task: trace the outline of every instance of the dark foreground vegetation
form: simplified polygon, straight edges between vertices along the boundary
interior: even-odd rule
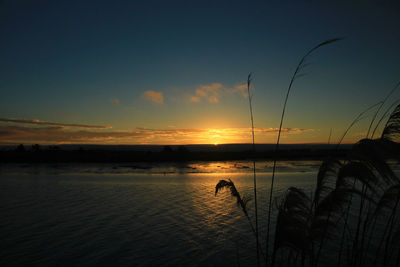
[[[328,157],[343,158],[346,154],[348,146],[338,150],[328,146],[304,146],[299,147],[293,146],[280,150],[278,154],[271,150],[262,150],[254,152],[249,150],[238,150],[232,151],[228,146],[225,150],[223,147],[213,151],[205,150],[197,151],[193,151],[185,146],[181,146],[174,148],[169,146],[161,147],[157,150],[130,150],[90,149],[80,148],[65,150],[58,147],[50,147],[42,148],[36,145],[26,148],[20,145],[16,148],[0,151],[0,162],[7,163],[17,162],[20,163],[52,163],[56,162],[99,163],[138,162],[162,162],[201,161],[249,160],[247,159],[269,160],[277,156],[280,159],[300,160],[307,159],[316,159],[320,160]]]
[[[400,134],[400,106],[399,104],[390,117],[380,138],[374,139],[363,139],[354,145],[343,159],[328,158],[323,161],[315,178],[316,182],[315,190],[311,194],[295,187],[289,187],[284,194],[276,197],[274,201],[273,212],[276,216],[275,228],[273,238],[269,247],[271,251],[264,252],[260,244],[260,256],[270,266],[400,266],[400,179],[394,168],[399,166],[400,160],[399,140]],[[241,195],[232,180],[221,180],[216,186],[216,194],[222,189],[228,189],[247,219],[256,239],[257,233],[250,217],[248,202],[253,198],[247,195]]]
[[[286,105],[291,87],[299,72],[304,66],[305,59],[318,48],[340,40],[336,38],[321,43],[310,50],[300,61],[290,82],[285,99],[275,151],[277,156],[274,161],[267,206],[267,210],[260,210],[257,205],[256,171],[254,167],[254,196],[242,195],[231,179],[220,180],[215,189],[215,196],[223,189],[228,189],[247,220],[254,235],[254,247],[257,252],[257,266],[308,266],[312,267],[323,266],[385,266],[400,266],[400,181],[398,168],[400,164],[400,108],[399,101],[394,101],[378,121],[377,117],[383,106],[400,84],[399,82],[385,99],[373,105],[364,111],[352,122],[339,141],[338,146],[352,126],[359,121],[366,112],[377,108],[366,133],[366,138],[359,141],[347,152],[346,156],[340,159],[333,153],[331,157],[323,159],[315,180],[315,188],[313,192],[306,192],[300,188],[290,187],[282,194],[273,197],[276,172],[275,167],[280,154],[279,143]],[[266,233],[260,233],[257,216],[260,212],[267,214]],[[392,110],[392,112],[379,135],[377,129],[381,122],[385,120]],[[251,118],[253,124],[251,97],[249,93]],[[254,199],[254,211],[248,203]],[[254,219],[249,215],[254,213]],[[270,222],[274,216],[275,222]]]

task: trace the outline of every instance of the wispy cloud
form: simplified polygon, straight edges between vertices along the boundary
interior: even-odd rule
[[[210,83],[212,84],[204,85],[200,85],[199,87],[195,89],[195,96],[191,96],[190,98],[190,102],[199,102],[204,99],[211,103],[217,103],[219,102],[219,98],[222,92],[223,85],[220,83]]]
[[[235,128],[213,129],[179,129],[171,128],[165,129],[137,128],[132,131],[117,131],[89,129],[85,130],[74,130],[66,128],[62,126],[34,127],[0,125],[0,144],[7,144],[29,143],[50,144],[74,143],[79,144],[192,144],[227,143],[246,143],[250,142],[250,128]],[[277,128],[255,128],[258,141],[269,142],[274,139],[278,130]],[[288,128],[284,128],[283,132],[287,134],[299,134],[311,131],[311,129]]]
[[[81,128],[100,129],[104,129],[113,128],[110,126],[99,126],[95,125],[79,124],[72,124],[64,123],[52,122],[36,120],[28,119],[16,119],[0,118],[0,122],[11,123],[25,124],[40,125],[56,126],[67,127],[77,127]]]
[[[239,93],[245,98],[247,98],[248,95],[247,90],[247,84],[245,83],[241,84],[238,84],[234,86],[232,92],[235,93]]]
[[[220,83],[211,83],[213,84],[206,85],[202,85],[197,88],[196,89],[196,94],[200,96],[215,95],[219,95],[221,90],[223,87],[224,86]]]
[[[193,103],[197,103],[202,101],[206,101],[210,103],[219,103],[221,98],[225,96],[235,94],[239,94],[243,96],[243,97],[247,97],[247,86],[245,83],[236,85],[232,88],[226,88],[223,84],[219,83],[210,83],[212,84],[201,85],[196,88],[194,94],[189,97],[189,101]]]
[[[309,132],[314,131],[314,129],[310,129],[294,128],[282,128],[281,131],[282,133],[286,133],[293,134],[298,133]],[[257,132],[261,134],[273,133],[277,133],[279,130],[279,128],[255,128],[255,132],[257,133]]]
[[[198,88],[198,89],[195,90],[195,92],[196,96],[200,97],[207,96],[207,92],[203,90]]]
[[[162,104],[164,100],[163,94],[162,92],[158,92],[150,90],[148,90],[143,93],[143,97],[149,101],[154,102],[152,103]]]
[[[208,101],[211,103],[218,103],[219,102],[219,98],[216,96],[213,95],[208,97]]]
[[[116,99],[111,98],[110,101],[112,103],[118,105],[120,104],[120,100],[115,98]]]
[[[202,101],[200,100],[202,99],[198,96],[191,96],[190,98],[190,102],[195,103]]]

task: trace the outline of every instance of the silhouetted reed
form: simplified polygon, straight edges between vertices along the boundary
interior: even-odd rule
[[[400,163],[400,104],[396,100],[388,107],[374,126],[376,120],[385,103],[400,85],[399,82],[382,101],[370,106],[359,114],[350,124],[338,141],[336,148],[340,145],[352,127],[363,118],[366,113],[377,107],[368,128],[365,139],[359,140],[349,151],[345,159],[327,158],[321,164],[316,179],[316,186],[311,195],[296,187],[289,187],[284,195],[276,199],[277,216],[271,258],[269,256],[269,243],[273,192],[277,158],[274,159],[268,206],[265,251],[261,249],[259,240],[257,203],[255,203],[256,228],[255,229],[247,209],[248,198],[242,198],[232,181],[221,180],[216,187],[216,194],[223,188],[228,188],[246,217],[256,239],[257,247],[257,265],[259,265],[259,253],[264,257],[266,266],[306,266],[315,267],[327,264],[326,257],[330,255],[329,266],[400,266],[400,180],[391,165]],[[305,61],[310,54],[320,47],[341,40],[336,38],[321,43],[310,50],[300,61],[291,79],[284,102],[275,150],[278,152],[287,101],[294,81],[299,75],[299,71],[305,66]],[[253,142],[253,152],[255,149],[253,111],[250,91],[251,73],[247,81]],[[379,138],[373,139],[381,123],[390,114]],[[257,191],[255,161],[253,161],[254,187],[255,202],[257,199]]]
[[[242,197],[234,184],[230,179],[227,180],[221,180],[217,183],[215,191],[215,197],[221,190],[225,189],[229,189],[232,197],[236,198],[236,203],[238,207],[240,207],[242,211],[249,223],[251,229],[256,239],[257,233],[255,228],[254,227],[250,217],[248,213],[247,206],[248,202],[251,201],[251,197],[247,196]],[[265,255],[262,252],[261,248],[259,244],[255,244],[258,246],[258,250],[261,256],[265,259]]]
[[[353,126],[361,120],[363,115],[378,105],[384,103],[381,101],[379,102],[374,104],[370,106],[366,109],[360,113],[359,114],[350,124],[343,134],[339,140],[337,144],[337,149],[339,146],[343,141],[347,134]]]
[[[387,101],[391,95],[395,92],[400,85],[400,82],[395,85],[395,86],[388,94],[385,98],[381,103],[381,104],[375,113],[370,123],[367,133],[366,138],[369,138],[369,134],[371,130],[373,124],[376,118],[383,106]],[[372,134],[371,139],[373,139],[373,135]],[[379,126],[379,123],[378,122],[377,127]]]
[[[215,192],[215,196],[223,189],[229,189],[231,193],[231,196],[235,198],[236,200],[237,206],[241,208],[244,214],[248,220],[250,226],[255,236],[256,236],[256,231],[248,214],[247,207],[248,202],[252,199],[248,196],[244,196],[243,199],[240,194],[237,190],[234,184],[231,180],[232,179],[228,179],[228,181],[224,180],[220,180],[216,186]]]
[[[252,74],[251,72],[248,76],[247,81],[247,88],[249,104],[250,116],[251,121],[252,139],[253,161],[253,179],[254,197],[255,219],[256,242],[257,254],[256,252],[257,262],[257,266],[261,265],[260,264],[259,259],[260,254],[259,247],[259,236],[258,217],[257,196],[257,188],[256,175],[255,154],[255,144],[254,123],[253,115],[252,102],[252,95],[250,91],[251,79]]]
[[[300,71],[304,68],[306,60],[313,52],[321,47],[332,43],[340,40],[343,38],[333,38],[335,39],[330,39],[320,43],[307,52],[301,59],[296,68],[294,74],[293,74],[288,87],[283,107],[282,112],[280,123],[275,150],[275,155],[279,149],[280,139],[286,108],[287,103],[290,92],[293,84],[296,79],[300,76]],[[275,156],[273,166],[271,182],[270,190],[269,194],[268,215],[267,222],[266,245],[266,266],[270,265],[269,264],[269,247],[270,227],[270,223],[272,207],[272,203],[273,191],[275,179],[276,165],[277,160]]]
[[[300,253],[295,266],[307,263],[311,266],[318,266],[326,237],[342,234],[337,266],[347,265],[352,266],[397,266],[399,259],[393,251],[399,251],[399,245],[396,238],[399,227],[399,220],[398,209],[400,198],[400,181],[389,165],[388,160],[400,159],[399,145],[390,139],[398,136],[400,123],[400,104],[392,113],[383,131],[381,138],[375,140],[363,139],[353,146],[344,163],[334,160],[324,161],[321,165],[317,178],[317,184],[314,194],[314,198],[310,206],[311,200],[302,190],[290,188],[284,197],[279,207],[273,258],[276,259],[276,253],[280,250],[287,254]],[[360,200],[359,205],[368,211],[365,212],[359,207],[356,221],[347,222],[351,198]],[[325,219],[316,225],[323,226],[321,235],[313,234],[312,222],[321,217]],[[376,231],[376,224],[378,220],[385,225],[382,232]],[[379,240],[376,248],[371,248],[371,239]],[[287,235],[296,224],[296,235]],[[303,243],[297,243],[301,231]],[[342,255],[343,246],[347,248],[346,255]],[[335,187],[329,186],[335,180]],[[369,260],[371,254],[375,256]],[[344,228],[338,226],[343,224]],[[288,259],[294,261],[293,257]],[[332,240],[328,239],[332,245]]]
[[[380,124],[386,117],[393,108],[395,106],[400,102],[400,100],[397,100],[393,102],[387,109],[381,117],[374,129],[371,136],[371,139],[373,139],[378,128]]]

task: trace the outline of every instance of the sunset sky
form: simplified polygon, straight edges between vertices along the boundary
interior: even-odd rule
[[[0,6],[0,144],[76,144],[202,144],[247,143],[251,141],[249,110],[245,82],[250,71],[254,73],[252,92],[257,143],[271,143],[275,141],[285,94],[292,75],[300,58],[311,48],[320,42],[335,37],[346,37],[341,41],[321,48],[309,58],[307,68],[303,70],[304,76],[295,81],[288,103],[282,143],[326,143],[332,128],[332,142],[336,142],[354,118],[363,110],[382,99],[400,80],[400,4],[395,1],[175,1],[38,1],[2,0]],[[364,137],[373,113],[371,111],[348,135],[345,142],[350,143]],[[400,92],[396,92],[385,107],[400,98]]]

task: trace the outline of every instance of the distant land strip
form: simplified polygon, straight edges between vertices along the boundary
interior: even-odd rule
[[[66,149],[65,147],[51,146],[41,147],[37,145],[30,147],[19,146],[0,149],[0,163],[7,163],[96,163],[140,162],[171,162],[194,161],[217,161],[240,160],[271,160],[275,158],[282,160],[321,160],[332,157],[335,158],[344,158],[351,145],[345,145],[337,150],[333,146],[315,145],[290,145],[284,146],[277,153],[272,149],[259,150],[254,153],[244,145],[226,145],[225,150],[223,145],[217,147],[211,146],[155,146],[149,147],[146,151],[146,146],[136,149],[116,149],[118,148],[111,149],[104,146],[71,146]]]

